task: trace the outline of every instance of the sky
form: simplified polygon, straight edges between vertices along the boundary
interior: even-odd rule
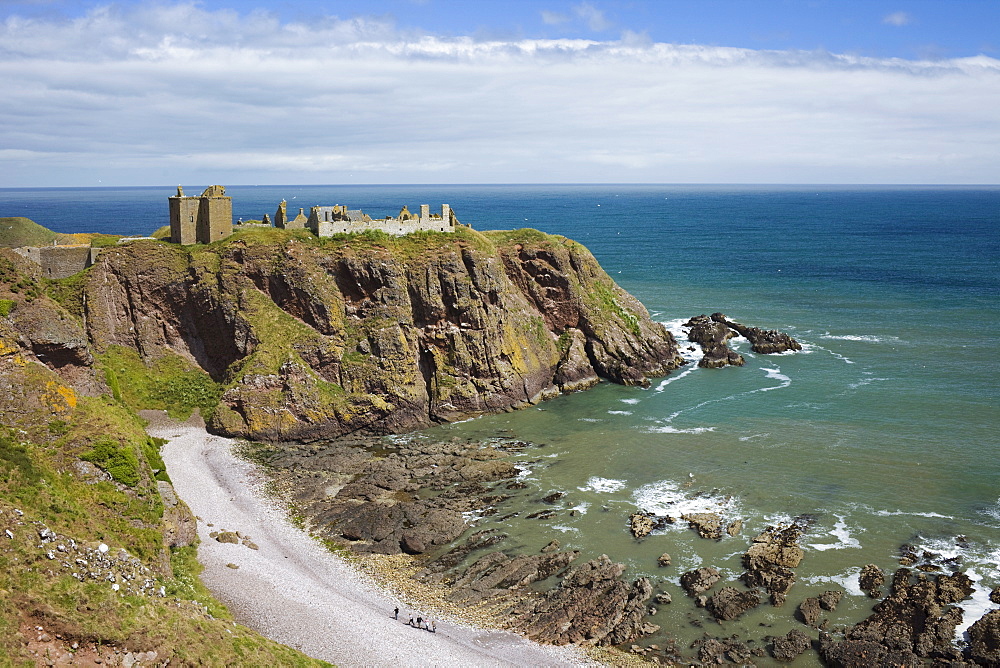
[[[1000,0],[366,0],[272,0],[180,2],[0,0],[0,187],[167,185],[171,184],[656,183],[1000,184]]]

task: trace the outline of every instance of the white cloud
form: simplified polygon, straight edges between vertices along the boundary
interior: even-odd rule
[[[351,176],[366,182],[804,182],[1000,182],[1000,122],[1000,61],[986,57],[938,61],[864,58],[819,52],[791,52],[661,44],[633,34],[616,41],[572,40],[484,41],[401,35],[391,23],[370,19],[328,19],[316,26],[281,22],[267,13],[212,12],[186,3],[129,10],[104,8],[69,22],[11,19],[0,25],[0,74],[6,85],[0,113],[0,185],[140,184],[205,180],[230,183],[337,183]]]
[[[906,12],[899,11],[886,15],[883,19],[883,23],[889,25],[900,27],[908,25],[913,21],[911,15]]]
[[[542,21],[547,25],[559,25],[564,24],[570,21],[570,17],[564,14],[547,10],[542,10],[541,15]]]
[[[612,23],[606,19],[602,11],[598,9],[589,2],[583,2],[573,8],[574,13],[587,24],[590,29],[594,31],[601,32],[608,30],[613,27]]]

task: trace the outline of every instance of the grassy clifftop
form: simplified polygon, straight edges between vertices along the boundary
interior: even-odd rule
[[[134,406],[174,400],[193,386],[192,405],[199,405],[199,379],[189,380],[190,369],[168,359],[145,375],[151,384],[128,388],[129,395],[116,397],[101,381],[104,370],[117,370],[119,379],[134,379],[135,351],[115,351],[93,360],[93,373],[87,374],[87,353],[78,350],[74,359],[57,357],[55,341],[71,345],[76,318],[44,294],[46,286],[13,252],[0,253],[0,380],[0,655],[0,665],[44,665],[44,661],[119,664],[131,653],[146,665],[170,660],[172,665],[323,665],[234,623],[227,612],[200,583],[192,536],[179,536],[192,519],[183,504],[166,507],[159,486],[168,482],[159,453],[160,444],[147,436]],[[52,368],[38,361],[51,359]]]

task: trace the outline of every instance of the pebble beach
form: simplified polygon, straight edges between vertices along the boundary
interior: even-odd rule
[[[162,454],[176,492],[198,518],[199,560],[204,566],[202,580],[219,600],[227,605],[237,621],[274,640],[297,649],[310,656],[344,666],[561,666],[596,665],[578,648],[544,646],[496,628],[488,611],[463,610],[449,605],[438,590],[421,585],[408,577],[413,570],[406,557],[347,560],[333,553],[292,523],[282,505],[265,491],[267,477],[258,467],[236,455],[237,441],[208,434],[197,418],[179,424],[161,414],[143,414],[152,421],[146,431],[152,436],[168,440]],[[436,633],[407,625],[410,616],[434,620]],[[221,542],[215,539],[224,534],[235,537],[238,542]],[[399,620],[393,613],[399,607]]]

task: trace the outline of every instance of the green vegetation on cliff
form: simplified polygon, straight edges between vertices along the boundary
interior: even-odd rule
[[[80,327],[85,280],[74,278],[50,284],[69,310],[39,293],[29,306],[23,288],[39,282],[18,268],[28,266],[8,251],[0,254],[0,302],[14,305],[0,312],[0,512],[0,656],[2,665],[31,666],[66,655],[84,663],[97,657],[106,664],[119,665],[128,652],[145,654],[149,663],[216,666],[247,665],[325,666],[234,623],[226,610],[200,583],[194,545],[173,547],[180,522],[191,515],[181,503],[168,509],[158,487],[168,481],[157,441],[147,435],[134,409],[160,405],[182,415],[217,404],[220,389],[204,372],[168,350],[147,364],[135,350],[110,345],[91,368],[84,364],[91,357],[75,348],[74,327]],[[64,377],[37,361],[33,350],[43,350],[73,372]],[[89,396],[73,386],[87,388]]]

